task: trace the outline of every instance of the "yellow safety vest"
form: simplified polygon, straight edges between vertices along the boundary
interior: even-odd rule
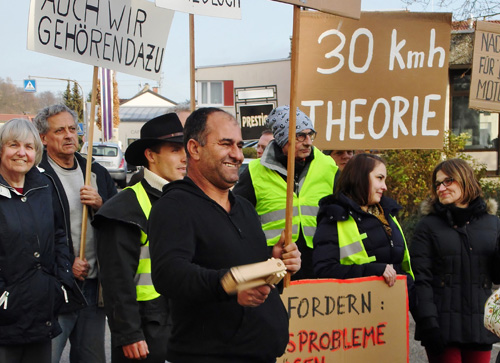
[[[152,282],[151,273],[151,263],[149,247],[149,242],[147,234],[141,229],[141,245],[139,262],[134,279],[136,286],[137,301],[149,301],[158,298],[160,295],[155,289]],[[134,191],[137,199],[146,218],[149,219],[149,215],[152,207],[150,200],[141,182],[124,189],[130,189]]]
[[[322,197],[332,194],[335,174],[338,168],[332,158],[314,148],[314,158],[311,163],[298,197],[295,191],[293,197],[292,241],[297,242],[300,227],[308,247],[313,248],[313,238],[317,224],[316,219],[319,208],[318,203]],[[274,246],[278,241],[282,231],[285,227],[286,201],[286,195],[287,183],[278,173],[262,165],[259,158],[249,163],[249,169],[256,196],[256,210],[260,218],[263,230],[266,236],[268,246]]]
[[[368,256],[362,241],[367,238],[366,233],[361,234],[353,217],[349,216],[348,220],[344,221],[338,221],[337,226],[339,242],[340,256],[340,263],[344,265],[360,265],[376,261],[376,256]],[[405,246],[404,256],[402,264],[403,270],[408,273],[414,278],[410,262],[410,257],[405,238],[401,227],[397,220],[394,216],[390,216],[400,230]]]

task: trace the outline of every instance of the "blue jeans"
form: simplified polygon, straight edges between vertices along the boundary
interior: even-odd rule
[[[98,294],[98,283],[97,279],[90,279],[84,281],[82,288],[83,294],[87,300],[88,306],[77,311],[59,315],[58,320],[63,332],[52,340],[52,363],[59,363],[63,351],[68,340],[70,341],[70,363],[105,363],[105,345],[104,341],[105,329],[105,314],[104,309],[97,306]]]

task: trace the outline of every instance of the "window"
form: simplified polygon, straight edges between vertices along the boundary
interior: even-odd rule
[[[200,99],[202,105],[223,106],[223,81],[211,81],[209,82],[205,81],[200,83],[201,87],[200,86],[201,95]]]
[[[479,150],[498,149],[499,123],[498,113],[494,113],[482,112],[469,108],[469,95],[471,78],[471,74],[470,70],[460,69],[450,70],[451,102],[451,129],[454,134],[458,135],[462,133],[467,133],[470,137],[466,145],[466,150]]]
[[[93,156],[109,156],[114,157],[118,155],[118,149],[115,147],[100,145],[98,146],[94,145],[93,148]]]
[[[198,84],[198,104],[204,106],[234,106],[234,81],[200,81]]]

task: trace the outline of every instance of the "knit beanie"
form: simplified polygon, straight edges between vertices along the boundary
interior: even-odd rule
[[[281,106],[274,109],[269,113],[267,120],[267,127],[272,130],[274,137],[275,141],[280,147],[284,147],[288,141],[289,129],[289,115],[290,107],[287,105]],[[306,129],[310,129],[315,132],[312,122],[306,114],[297,108],[296,119],[296,134]]]

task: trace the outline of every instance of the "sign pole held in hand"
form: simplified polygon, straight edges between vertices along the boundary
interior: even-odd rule
[[[90,118],[88,127],[87,142],[87,159],[85,177],[85,185],[90,185],[91,177],[92,151],[94,128],[96,103],[97,93],[98,71],[98,67],[94,65],[93,76],[91,103]],[[80,243],[80,251],[79,256],[82,261],[85,257],[86,237],[87,230],[88,210],[89,206],[83,205],[82,220],[82,227]]]
[[[292,43],[291,66],[291,82],[290,101],[289,124],[289,134],[288,141],[289,143],[287,165],[287,185],[286,208],[285,231],[285,241],[284,246],[289,245],[292,241],[293,198],[294,190],[295,159],[296,127],[296,116],[297,100],[296,93],[298,66],[298,52],[300,25],[300,6],[294,6],[294,10]],[[288,272],[284,281],[284,286],[288,288],[290,281],[290,275]]]
[[[195,39],[194,32],[195,28],[194,21],[194,14],[189,14],[189,27],[190,49],[190,109],[192,113],[195,109]]]

